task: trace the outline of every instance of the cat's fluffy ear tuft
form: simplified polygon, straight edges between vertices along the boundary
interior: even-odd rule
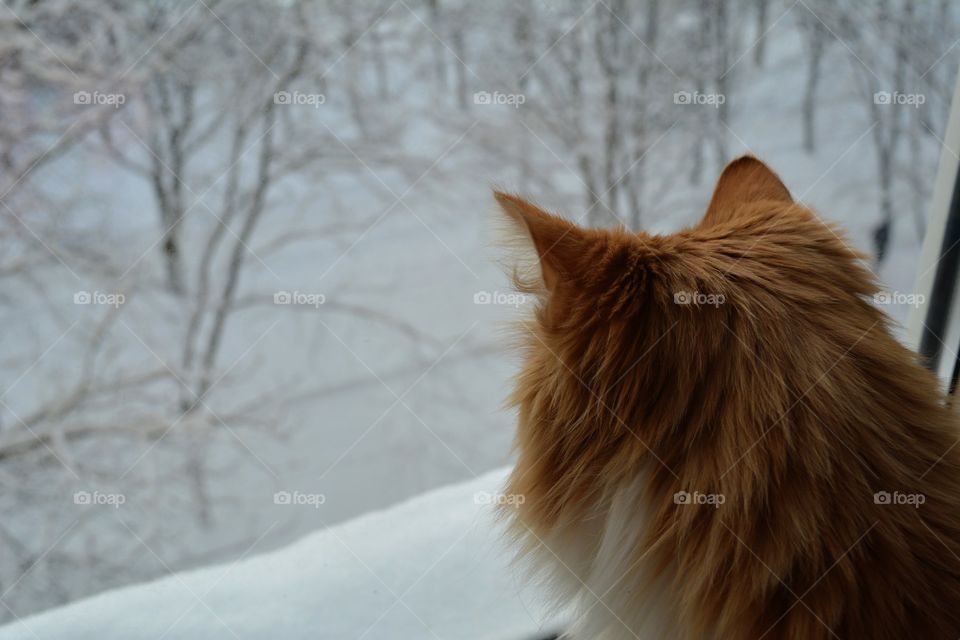
[[[552,293],[562,282],[567,281],[577,272],[577,262],[583,254],[586,240],[585,230],[560,217],[545,211],[516,195],[495,191],[494,196],[502,211],[503,228],[502,243],[508,247],[512,254],[508,265],[518,290],[534,293]]]

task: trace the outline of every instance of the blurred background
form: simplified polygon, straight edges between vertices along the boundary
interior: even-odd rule
[[[956,2],[893,0],[530,1],[402,0],[336,1],[0,0],[0,622],[116,586],[270,550],[312,531],[510,462],[513,416],[501,407],[517,363],[503,327],[528,300],[510,294],[491,245],[491,185],[516,191],[585,224],[669,233],[699,220],[720,167],[738,154],[756,153],[779,172],[794,195],[846,230],[891,294],[880,301],[897,321],[905,320],[960,52]]]

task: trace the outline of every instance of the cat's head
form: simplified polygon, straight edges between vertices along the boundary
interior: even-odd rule
[[[578,518],[601,502],[605,489],[644,468],[650,471],[652,487],[667,492],[690,483],[714,484],[808,388],[818,384],[832,394],[831,373],[858,376],[841,357],[874,330],[885,334],[884,317],[869,303],[876,285],[857,254],[849,249],[837,230],[819,220],[811,210],[795,202],[781,180],[761,161],[745,156],[725,167],[704,216],[696,226],[668,235],[584,228],[511,194],[497,193],[515,260],[511,269],[517,288],[535,297],[534,313],[518,328],[525,359],[512,400],[520,411],[517,441],[520,457],[509,489],[527,496],[522,507],[526,521],[549,529],[567,514]],[[758,484],[765,469],[749,469]]]

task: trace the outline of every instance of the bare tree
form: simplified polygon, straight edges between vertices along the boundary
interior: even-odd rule
[[[917,128],[923,120],[922,108],[926,103],[936,104],[945,111],[947,101],[936,96],[944,91],[932,83],[921,84],[950,44],[936,39],[937,29],[931,29],[930,15],[917,13],[915,4],[908,2],[894,3],[889,0],[877,0],[866,6],[860,3],[822,9],[817,16],[833,24],[833,30],[842,38],[853,55],[850,63],[858,80],[863,103],[869,116],[871,136],[877,164],[880,217],[873,231],[874,252],[878,264],[887,256],[897,212],[896,193],[904,175],[909,176],[912,169],[900,164],[900,145],[907,135],[924,137]],[[918,188],[914,188],[915,201],[909,206],[914,212],[914,223],[919,231],[922,227],[922,212],[924,205]],[[935,60],[922,72],[925,60]],[[872,25],[871,29],[862,29],[863,22]]]
[[[818,90],[822,74],[822,61],[827,42],[827,30],[823,22],[813,11],[819,10],[818,4],[813,4],[817,9],[806,9],[800,19],[800,27],[807,53],[807,65],[802,110],[803,141],[804,149],[809,153],[813,153],[816,148],[816,117],[819,100]]]
[[[384,187],[370,166],[395,162],[405,174],[421,175],[434,161],[389,146],[399,130],[394,118],[377,117],[363,130],[337,131],[316,118],[329,98],[348,105],[357,82],[336,64],[342,50],[331,38],[351,23],[331,24],[310,5],[152,3],[145,5],[104,3],[93,9],[66,0],[61,3],[23,3],[14,7],[19,19],[0,23],[0,29],[14,34],[0,54],[11,58],[0,74],[0,102],[13,108],[0,127],[0,156],[6,164],[0,206],[0,308],[10,311],[29,306],[38,310],[16,349],[0,360],[0,505],[26,514],[0,531],[0,583],[21,585],[4,602],[18,613],[64,601],[81,593],[153,575],[156,569],[142,560],[143,542],[153,547],[191,531],[193,550],[171,548],[164,559],[171,567],[216,557],[224,543],[212,533],[234,496],[224,495],[224,469],[245,467],[276,481],[236,432],[283,435],[288,395],[303,393],[299,384],[257,377],[256,368],[242,367],[229,339],[238,315],[272,307],[274,293],[285,286],[264,260],[292,252],[305,242],[334,242],[363,233],[379,214],[357,214],[313,196],[315,210],[305,224],[278,187],[347,175],[373,192]],[[118,192],[142,190],[153,201],[155,240],[135,246],[136,235],[109,219],[124,212],[99,210],[79,182],[70,192],[42,178],[54,161],[125,169],[109,174]],[[337,289],[329,289],[323,314],[352,318],[397,334],[415,350],[437,347],[433,338],[393,315],[360,303],[337,299]],[[128,522],[105,512],[64,505],[74,491],[95,488],[118,492],[145,507]],[[391,39],[363,40],[351,49],[364,73],[373,76]],[[28,391],[23,372],[44,372],[52,348],[68,350],[49,386]],[[362,85],[355,102],[387,114],[393,105],[373,99],[384,87]],[[193,513],[201,528],[163,516],[169,509]],[[367,25],[376,19],[375,6],[357,18]],[[50,522],[41,536],[27,523]]]
[[[755,0],[754,5],[756,13],[756,28],[755,33],[756,43],[754,47],[754,63],[758,66],[763,66],[766,52],[766,35],[768,27],[768,19],[769,0]]]

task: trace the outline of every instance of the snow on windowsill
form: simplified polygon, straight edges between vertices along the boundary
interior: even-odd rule
[[[522,589],[516,571],[509,567],[510,552],[503,547],[502,530],[495,522],[491,508],[477,494],[491,494],[502,488],[508,469],[499,469],[468,482],[437,489],[395,506],[313,533],[282,549],[227,564],[171,575],[156,581],[115,590],[0,627],[0,640],[117,640],[277,638],[290,639],[384,639],[530,640],[545,635],[542,630],[554,627],[534,591]]]

